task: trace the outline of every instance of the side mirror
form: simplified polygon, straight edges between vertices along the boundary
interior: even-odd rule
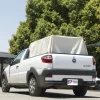
[[[10,61],[9,65],[11,66],[13,63],[13,61]]]

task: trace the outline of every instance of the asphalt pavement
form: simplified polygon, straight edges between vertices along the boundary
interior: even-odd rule
[[[0,100],[100,100],[100,91],[90,90],[88,91],[85,97],[77,97],[74,95],[72,90],[58,89],[48,89],[44,95],[40,97],[33,97],[29,95],[28,89],[16,89],[12,88],[9,93],[3,93],[0,88]]]

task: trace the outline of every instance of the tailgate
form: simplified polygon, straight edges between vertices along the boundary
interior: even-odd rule
[[[94,68],[92,59],[94,58],[91,56],[86,56],[78,55],[74,55],[60,54],[52,54],[53,58],[53,69],[62,69],[77,70],[93,70]]]

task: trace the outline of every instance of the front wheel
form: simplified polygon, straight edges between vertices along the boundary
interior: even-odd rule
[[[32,76],[31,76],[29,80],[29,94],[32,96],[37,96],[41,95],[41,91],[42,91],[40,87],[39,87],[37,82],[35,78]]]
[[[87,88],[83,86],[78,86],[73,88],[73,93],[74,91],[75,96],[81,97],[85,96],[85,95],[87,92]]]
[[[9,92],[10,88],[10,86],[9,86],[5,77],[2,77],[2,91],[5,92]]]

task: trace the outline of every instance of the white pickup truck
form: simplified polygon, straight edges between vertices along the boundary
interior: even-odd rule
[[[21,88],[29,88],[29,91],[30,95],[35,96],[36,96],[40,95],[46,91],[46,89],[53,88],[61,86],[68,87],[72,88],[75,95],[78,96],[83,96],[85,95],[87,91],[87,87],[93,86],[95,85],[96,71],[96,64],[95,60],[92,56],[88,56],[87,50],[85,44],[82,37],[73,37],[59,36],[55,36],[53,35],[34,42],[30,44],[29,48],[26,49],[21,51],[10,64],[4,71],[2,75],[2,91],[5,92],[9,92],[10,88],[10,87]]]

